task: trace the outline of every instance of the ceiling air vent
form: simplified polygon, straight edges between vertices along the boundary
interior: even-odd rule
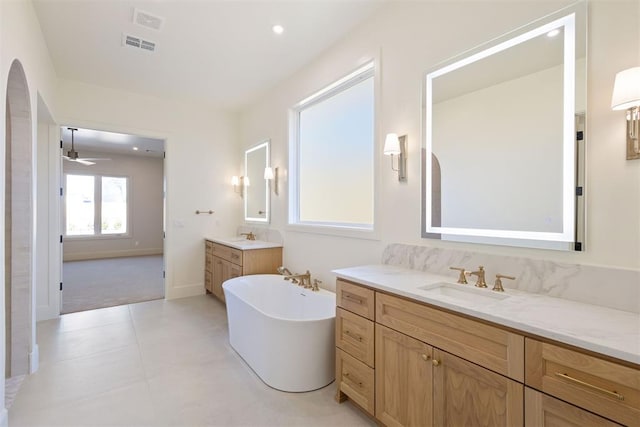
[[[128,46],[145,50],[152,52],[156,51],[156,43],[151,41],[145,40],[139,37],[123,33],[122,38],[122,46]]]
[[[138,25],[148,28],[156,30],[161,30],[164,24],[165,19],[156,15],[136,9],[134,9],[133,22]]]

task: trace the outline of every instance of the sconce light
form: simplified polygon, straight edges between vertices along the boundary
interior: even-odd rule
[[[393,170],[398,172],[398,181],[406,181],[406,135],[399,136],[393,132],[386,135],[383,153],[391,156],[391,165]],[[398,167],[394,169],[393,158],[394,155],[398,155]]]
[[[248,177],[242,176],[232,176],[231,183],[234,189],[234,192],[238,193],[242,198],[244,194],[244,188],[250,186],[250,182]]]
[[[612,98],[611,108],[614,110],[626,110],[626,126],[627,156],[627,160],[640,159],[640,145],[639,141],[640,123],[640,67],[635,67],[617,73],[615,80]]]
[[[277,195],[279,194],[278,187],[278,167],[274,168],[270,167],[266,167],[264,171],[264,179],[270,182],[268,183],[273,186],[274,194]]]

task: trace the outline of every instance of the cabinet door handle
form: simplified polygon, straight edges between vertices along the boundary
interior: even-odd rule
[[[441,362],[439,360],[435,359],[433,359],[432,362],[433,366],[439,366]]]
[[[618,400],[624,400],[624,396],[617,392],[608,390],[589,383],[580,380],[572,377],[567,374],[559,373],[561,372],[556,372],[555,375],[576,384],[589,388],[598,392],[617,399]]]
[[[427,361],[431,359],[431,356],[426,354],[422,354],[421,356],[424,361]]]
[[[363,300],[352,295],[344,292],[343,297],[354,302],[358,304],[362,304],[363,302]]]
[[[355,339],[359,341],[360,342],[362,342],[363,337],[359,335],[352,332],[348,330],[345,330],[345,335],[350,336],[350,337]]]

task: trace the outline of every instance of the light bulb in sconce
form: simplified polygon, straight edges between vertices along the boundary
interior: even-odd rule
[[[231,180],[231,184],[235,187],[239,185],[239,177],[237,176],[232,176]]]
[[[615,79],[611,105],[612,110],[626,110],[626,122],[627,160],[640,159],[640,144],[639,140],[640,130],[640,67],[635,67],[617,73]]]
[[[391,156],[391,165],[393,170],[398,172],[398,181],[406,181],[406,135],[399,136],[395,133],[390,133],[386,135],[383,151],[383,154]],[[398,167],[394,168],[393,156],[398,155]]]
[[[278,168],[266,167],[264,171],[264,179],[268,181],[269,181],[269,185],[273,187],[274,193],[274,194],[278,195]]]
[[[270,167],[266,167],[264,171],[264,179],[267,180],[272,180],[274,177],[273,169]]]

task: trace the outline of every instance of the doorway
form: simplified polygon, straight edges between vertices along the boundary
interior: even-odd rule
[[[61,180],[63,191],[62,207],[63,259],[63,285],[61,314],[164,298],[164,260],[163,256],[164,236],[164,141],[159,139],[71,126],[61,127],[63,167]]]

